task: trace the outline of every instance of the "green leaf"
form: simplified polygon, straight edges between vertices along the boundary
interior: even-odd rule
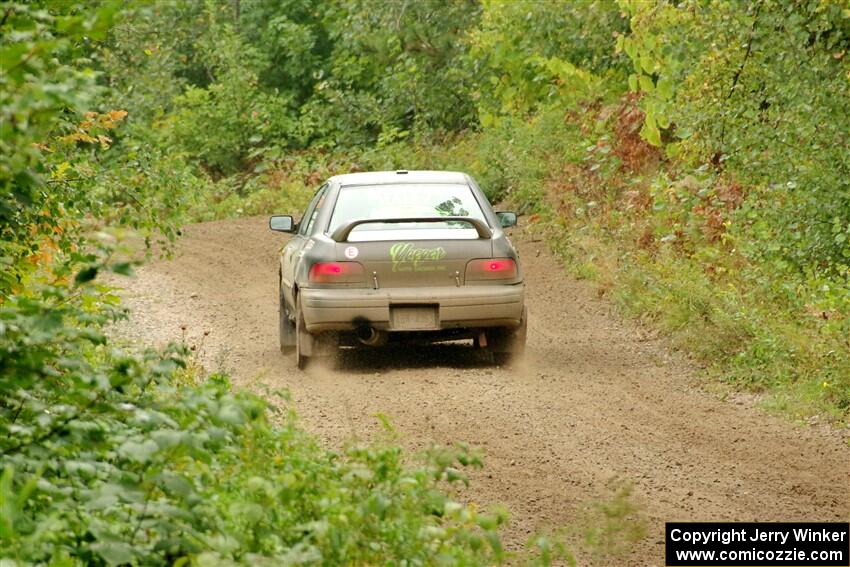
[[[644,72],[650,74],[654,73],[655,69],[655,65],[652,58],[649,54],[645,53],[641,55],[640,60],[641,66]]]
[[[10,464],[4,468],[2,476],[0,476],[0,539],[8,541],[14,536],[14,522],[18,512],[14,506],[16,500],[13,488],[13,484],[14,470]]]
[[[633,38],[629,37],[625,37],[623,44],[624,49],[631,60],[635,61],[637,58],[637,50],[635,42]]]
[[[142,442],[128,441],[122,444],[118,449],[118,453],[123,457],[129,460],[139,463],[145,463],[149,461],[154,454],[158,451],[159,447],[154,441],[149,439]]]
[[[171,473],[163,478],[162,483],[165,488],[172,493],[184,499],[194,493],[194,487],[190,481],[180,475]]]
[[[668,158],[673,158],[681,154],[681,143],[676,142],[668,144],[665,148],[665,153]]]
[[[101,543],[95,543],[91,545],[92,550],[96,552],[107,564],[114,566],[132,563],[136,555],[133,549],[129,544],[122,542],[105,542]]]
[[[662,76],[657,82],[656,86],[658,95],[664,100],[668,100],[672,97],[673,93],[673,85],[672,81],[668,78]]]
[[[640,131],[641,136],[649,143],[654,146],[659,147],[662,145],[660,134],[660,132],[654,122],[651,123],[646,121]]]

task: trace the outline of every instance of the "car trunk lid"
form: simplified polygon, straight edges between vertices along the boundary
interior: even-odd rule
[[[364,267],[368,284],[377,288],[429,287],[434,286],[459,286],[464,284],[464,274],[468,261],[477,258],[489,258],[492,254],[492,240],[477,238],[475,239],[406,239],[372,241],[340,242],[336,243],[336,253],[338,261],[357,261]]]

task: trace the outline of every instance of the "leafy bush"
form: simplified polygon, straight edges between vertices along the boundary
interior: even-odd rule
[[[0,235],[0,260],[4,267],[0,280],[0,299],[27,287],[31,278],[45,278],[45,269],[52,264],[79,263],[90,243],[97,244],[97,231],[108,225],[119,225],[140,232],[151,244],[154,238],[166,244],[174,240],[179,223],[193,192],[206,181],[190,167],[134,136],[145,129],[135,127],[130,135],[123,125],[129,113],[123,109],[91,110],[104,92],[95,81],[97,74],[90,66],[92,48],[85,43],[104,40],[118,5],[111,4],[87,14],[68,4],[55,16],[33,4],[11,4],[4,13],[3,38],[9,38],[3,49],[2,126],[0,168]]]
[[[76,219],[65,219],[67,208],[76,211],[87,209],[86,195],[78,190],[71,160],[79,156],[80,170],[89,171],[84,155],[74,153],[69,159],[50,159],[54,153],[46,143],[57,127],[70,137],[63,141],[55,138],[49,140],[72,150],[78,143],[98,145],[98,136],[104,136],[115,122],[110,119],[83,129],[58,114],[57,109],[78,110],[91,103],[96,93],[93,73],[88,69],[64,64],[60,61],[81,56],[75,44],[86,34],[102,38],[113,15],[113,10],[104,9],[87,19],[68,14],[54,18],[33,6],[12,4],[5,9],[1,28],[3,39],[0,80],[0,218],[0,297],[4,297],[34,270],[41,252],[58,248],[67,249],[72,245]],[[53,35],[53,31],[59,24],[66,28],[66,35]],[[50,191],[43,191],[45,183],[52,187]]]
[[[485,1],[480,25],[472,30],[470,38],[472,66],[480,69],[479,85],[475,92],[476,106],[483,126],[490,126],[502,115],[523,116],[554,102],[561,105],[593,95],[598,83],[595,74],[622,73],[625,66],[623,57],[613,49],[615,33],[626,31],[626,21],[620,14],[612,0],[596,0],[584,2],[556,1],[541,2],[511,2]]]
[[[846,143],[850,120],[844,102],[850,95],[850,60],[845,56],[850,46],[850,12],[843,1],[815,1],[767,0],[757,3],[689,2],[652,8],[638,2],[622,2],[632,16],[632,34],[620,37],[620,45],[634,61],[633,89],[645,93],[641,105],[646,111],[645,137],[655,145],[667,144],[667,151],[693,166],[710,162],[723,178],[718,182],[741,183],[748,189],[738,210],[729,217],[730,231],[745,253],[755,259],[772,262],[778,270],[817,271],[846,278],[850,273],[850,160]]]
[[[405,559],[413,563],[454,562],[485,565],[501,557],[495,531],[503,519],[451,501],[440,489],[441,483],[464,480],[458,466],[477,464],[477,458],[463,450],[431,451],[420,468],[407,468],[397,447],[356,446],[341,454],[326,452],[298,428],[292,414],[247,392],[232,393],[224,376],[211,376],[199,386],[176,386],[173,374],[186,366],[181,348],[135,356],[111,345],[100,327],[118,314],[114,310],[93,308],[103,297],[101,288],[82,283],[76,287],[46,286],[30,297],[15,296],[0,309],[0,556],[25,563],[108,564],[225,564],[229,561],[254,563],[371,563]]]
[[[289,103],[284,97],[267,94],[261,90],[257,73],[259,55],[239,38],[228,25],[220,25],[214,19],[206,34],[199,39],[200,45],[204,46],[206,72],[216,79],[206,87],[188,86],[184,92],[175,98],[173,114],[166,121],[167,129],[177,150],[188,154],[216,173],[228,174],[240,171],[248,159],[251,148],[260,147],[266,137],[284,144],[293,129],[292,118],[287,114]]]
[[[313,145],[351,147],[372,144],[381,139],[404,137],[415,131],[459,130],[474,124],[475,110],[470,88],[474,82],[474,70],[466,64],[464,57],[469,47],[461,40],[466,31],[478,18],[478,5],[468,0],[436,1],[430,0],[405,4],[380,2],[375,0],[351,0],[339,4],[340,8],[328,22],[328,33],[334,47],[315,87],[314,95],[303,108],[304,118]]]

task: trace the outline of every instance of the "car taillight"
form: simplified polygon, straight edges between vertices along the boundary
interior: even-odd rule
[[[514,260],[509,258],[500,258],[496,259],[478,259],[470,261],[467,265],[466,269],[465,280],[470,281],[513,279],[517,277],[517,266]]]
[[[364,270],[362,265],[358,262],[319,262],[312,265],[309,271],[309,281],[312,283],[355,283],[364,281]]]

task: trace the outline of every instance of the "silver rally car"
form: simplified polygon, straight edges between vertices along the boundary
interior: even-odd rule
[[[390,340],[419,340],[440,341],[471,338],[477,347],[488,349],[499,363],[524,350],[527,320],[522,272],[517,253],[504,231],[517,223],[516,213],[494,211],[475,181],[465,173],[441,171],[394,171],[345,174],[332,177],[319,188],[298,224],[290,215],[273,215],[270,220],[270,230],[294,234],[280,253],[279,280],[280,345],[283,352],[294,351],[297,366],[303,369],[310,358],[334,354],[338,346],[379,346]]]

